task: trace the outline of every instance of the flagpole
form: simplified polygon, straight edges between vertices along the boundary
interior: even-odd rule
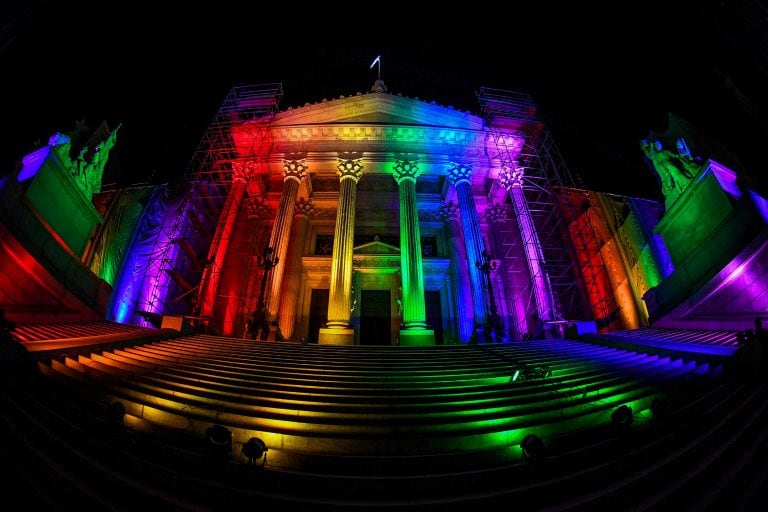
[[[370,66],[370,69],[372,69],[374,65],[378,64],[378,78],[380,81],[381,77],[381,57],[379,54],[373,61]]]

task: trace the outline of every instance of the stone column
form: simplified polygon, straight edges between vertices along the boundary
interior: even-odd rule
[[[205,268],[201,282],[199,300],[201,317],[211,319],[214,312],[215,299],[217,293],[225,259],[227,254],[234,227],[246,187],[247,173],[252,172],[254,162],[250,161],[244,163],[235,161],[232,165],[232,184],[225,202],[217,228],[210,246],[207,259],[209,263]]]
[[[294,217],[286,263],[286,270],[284,275],[283,290],[278,316],[280,331],[284,339],[291,340],[294,332],[297,307],[301,282],[302,266],[302,259],[305,241],[313,210],[311,201],[300,197],[295,204]]]
[[[394,177],[398,185],[399,195],[401,264],[403,303],[403,323],[400,333],[400,345],[434,345],[434,330],[427,329],[425,306],[423,265],[421,250],[421,244],[416,194],[416,180],[419,173],[418,161],[397,160],[394,167]]]
[[[354,331],[349,324],[352,312],[351,296],[355,214],[356,186],[363,173],[362,157],[352,154],[341,154],[338,161],[338,174],[340,178],[340,188],[333,247],[329,296],[328,317],[326,327],[320,329],[318,344],[334,344],[349,345],[354,344]]]
[[[270,239],[269,246],[273,249],[273,253],[279,258],[277,265],[271,270],[269,293],[267,301],[268,318],[271,322],[276,323],[284,274],[286,263],[286,256],[289,242],[288,238],[290,233],[294,215],[294,209],[301,180],[305,178],[308,167],[304,158],[288,159],[283,161],[283,174],[284,184]],[[274,336],[279,340],[281,336],[278,331]]]
[[[440,207],[440,213],[448,229],[451,265],[450,272],[458,322],[458,334],[460,343],[468,343],[473,333],[474,318],[469,273],[469,268],[460,220],[460,213],[458,204],[449,202]]]
[[[456,188],[468,262],[468,269],[474,314],[474,330],[477,341],[484,342],[486,338],[485,328],[487,324],[488,316],[484,279],[484,275],[475,263],[483,261],[482,254],[484,247],[477,211],[471,189],[471,165],[456,163],[452,163],[449,169],[448,178]]]
[[[507,191],[511,198],[520,229],[523,246],[528,264],[531,277],[538,315],[540,322],[544,322],[554,320],[552,304],[552,294],[548,277],[545,273],[543,266],[544,260],[539,238],[526,201],[522,187],[522,180],[524,171],[522,167],[517,167],[513,169],[503,168],[499,174],[499,182]],[[541,328],[546,330],[546,326],[542,324]]]

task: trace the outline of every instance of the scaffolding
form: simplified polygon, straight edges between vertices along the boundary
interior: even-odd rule
[[[211,315],[200,316],[201,288],[207,281],[217,283],[223,270],[224,258],[218,249],[228,244],[233,232],[232,226],[225,224],[236,218],[244,191],[264,190],[263,183],[251,183],[263,180],[271,147],[269,129],[282,97],[282,85],[278,83],[234,87],[227,95],[209,124],[188,166],[184,176],[171,192],[168,210],[151,252],[153,261],[148,267],[144,280],[148,292],[136,302],[137,314],[157,324],[158,317],[169,314],[189,316],[208,326]],[[233,200],[233,177],[237,173],[246,181],[240,187],[240,197]],[[233,127],[246,124],[249,129],[236,142],[233,135]]]
[[[559,197],[561,210],[566,220],[586,291],[594,319],[601,330],[615,321],[618,308],[610,283],[602,251],[611,233],[601,233],[597,226],[598,220],[594,218],[602,209],[595,193],[585,190],[570,188],[563,188],[556,191]]]
[[[488,148],[490,160],[509,172],[523,167],[522,189],[536,234],[526,234],[509,226],[500,233],[505,251],[503,265],[507,274],[505,282],[514,300],[526,300],[525,308],[528,313],[536,310],[534,284],[538,278],[549,284],[550,303],[553,307],[553,321],[557,321],[591,318],[566,221],[556,194],[557,189],[574,187],[574,181],[552,137],[538,115],[536,106],[528,94],[511,91],[482,87],[477,95],[492,143]],[[535,266],[541,274],[522,279],[513,273],[520,273],[520,258],[525,257],[519,246],[537,244],[536,235],[541,252],[539,265]],[[512,310],[515,304],[509,304],[508,310]],[[527,332],[522,328],[517,332]],[[520,140],[519,133],[525,136]]]

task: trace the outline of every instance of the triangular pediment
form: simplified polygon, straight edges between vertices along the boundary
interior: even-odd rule
[[[399,248],[393,246],[379,241],[373,241],[353,248],[353,254],[368,255],[399,255],[400,252]]]
[[[309,125],[318,124],[374,124],[413,125],[436,126],[463,129],[482,129],[483,123],[481,118],[470,113],[459,111],[449,107],[414,99],[386,93],[369,93],[350,97],[323,101],[284,111],[277,114],[273,122],[273,126]]]

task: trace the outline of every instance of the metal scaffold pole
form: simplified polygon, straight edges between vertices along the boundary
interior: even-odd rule
[[[559,191],[575,187],[574,181],[551,135],[540,118],[535,104],[527,94],[486,87],[482,87],[477,94],[491,142],[488,146],[490,160],[515,181],[507,198],[518,224],[515,228],[508,226],[499,232],[500,242],[504,249],[505,286],[509,288],[511,300],[523,303],[526,320],[516,329],[520,333],[533,332],[542,328],[542,324],[555,324],[572,319],[582,319],[591,317],[582,279],[562,202],[558,195]],[[527,263],[528,276],[522,277],[520,261],[524,259]],[[515,145],[511,134],[517,134],[514,140],[520,140],[519,133],[525,131],[523,144]],[[516,305],[510,304],[508,310],[512,311]]]
[[[264,194],[263,178],[271,148],[269,127],[278,109],[282,93],[282,84],[269,84],[235,87],[228,93],[205,131],[182,180],[171,192],[166,213],[156,234],[151,259],[141,286],[148,290],[137,300],[136,311],[142,318],[155,320],[162,315],[181,315],[188,317],[202,328],[210,328],[216,306],[218,290],[230,242],[235,235],[234,227],[245,197]],[[245,125],[247,130],[234,130]]]

